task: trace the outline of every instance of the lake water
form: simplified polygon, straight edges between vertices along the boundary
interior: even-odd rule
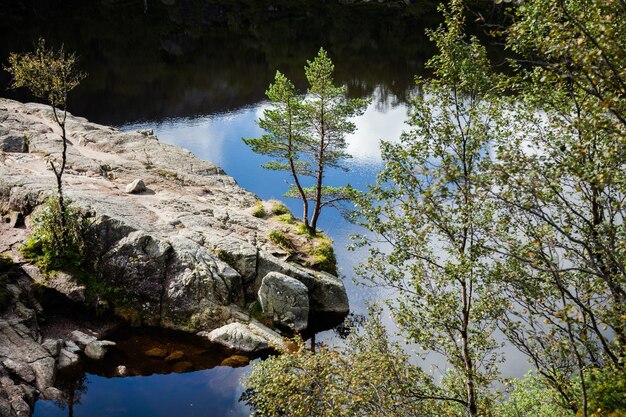
[[[95,122],[113,125],[125,130],[152,128],[161,141],[182,146],[201,158],[217,163],[243,187],[264,199],[281,199],[287,187],[285,175],[260,168],[265,159],[249,151],[240,138],[258,136],[262,133],[255,123],[267,104],[263,94],[277,69],[288,75],[299,88],[304,88],[303,66],[323,45],[336,64],[336,82],[346,84],[351,97],[370,97],[373,101],[363,116],[354,120],[359,130],[349,138],[347,171],[333,170],[327,177],[328,185],[350,184],[364,191],[381,167],[379,140],[396,140],[406,127],[407,101],[413,92],[414,75],[423,73],[423,64],[433,49],[423,34],[425,28],[436,26],[435,0],[406,7],[389,7],[382,5],[348,6],[333,2],[164,0],[160,1],[108,0],[87,3],[74,0],[62,2],[31,1],[11,3],[0,8],[0,37],[9,40],[0,44],[0,60],[4,63],[9,52],[29,49],[39,36],[45,36],[52,45],[64,44],[67,50],[77,50],[83,70],[90,74],[70,98],[69,111]],[[93,367],[70,381],[76,394],[72,406],[43,400],[36,403],[35,416],[247,416],[250,410],[238,400],[242,390],[239,380],[247,368],[220,367],[219,353],[206,353],[217,358],[200,370],[184,373],[143,372],[141,376],[111,378],[107,371]],[[389,295],[382,290],[366,288],[353,284],[353,270],[363,254],[346,251],[351,234],[364,232],[343,219],[339,213],[330,209],[322,214],[318,225],[334,239],[339,269],[348,290],[352,313],[364,314],[368,300],[381,300]],[[32,99],[22,92],[4,91],[9,79],[6,73],[0,73],[0,95],[23,100]],[[518,356],[507,364],[507,376],[519,376],[528,367]],[[297,216],[301,211],[301,204],[295,200],[284,201]],[[317,337],[340,343],[330,330]]]

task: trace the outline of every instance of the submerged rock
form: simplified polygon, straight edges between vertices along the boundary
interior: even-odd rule
[[[178,362],[173,365],[172,367],[172,371],[178,373],[183,373],[192,371],[194,367],[192,363],[187,361],[181,361],[183,362]]]
[[[222,361],[220,365],[229,367],[234,368],[246,366],[250,363],[250,359],[248,357],[240,355],[233,355],[231,356],[226,358]]]
[[[166,349],[155,347],[145,352],[145,355],[150,357],[157,358],[164,358],[168,356],[168,352]]]
[[[181,351],[175,351],[171,353],[164,359],[167,362],[174,362],[182,360],[185,356],[183,352]]]

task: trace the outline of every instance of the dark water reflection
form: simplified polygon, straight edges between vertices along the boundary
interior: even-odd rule
[[[242,391],[239,381],[245,369],[222,365],[228,360],[241,359],[241,355],[234,357],[232,352],[215,345],[208,344],[197,336],[151,328],[121,328],[106,336],[117,343],[102,361],[83,360],[81,366],[65,370],[58,375],[56,385],[67,395],[64,401],[41,401],[36,404],[35,416],[179,416],[183,417],[202,416],[239,416],[248,415],[249,411],[245,404],[238,401]],[[120,376],[119,366],[124,366],[124,375]],[[166,353],[169,357],[157,357],[160,352]]]
[[[38,37],[45,36],[52,46],[65,45],[66,49],[79,53],[81,68],[90,74],[71,97],[70,109],[95,122],[117,125],[132,122],[212,114],[233,110],[259,102],[277,69],[286,73],[299,86],[304,87],[303,65],[323,46],[328,49],[336,64],[337,80],[347,84],[352,96],[370,96],[376,87],[380,89],[382,99],[392,95],[399,102],[405,101],[412,86],[414,74],[422,73],[424,61],[433,51],[424,34],[424,28],[436,26],[435,1],[429,0],[407,7],[390,7],[375,5],[341,5],[333,1],[247,0],[146,0],[147,10],[143,1],[133,0],[16,0],[3,2],[0,12],[0,62],[5,63],[10,51],[30,50]],[[8,82],[8,74],[1,72],[0,89],[4,90]],[[27,99],[22,93],[2,92],[4,96]]]

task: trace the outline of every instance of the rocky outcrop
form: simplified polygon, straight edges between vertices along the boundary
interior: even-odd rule
[[[0,417],[29,416],[36,398],[58,399],[60,392],[54,386],[56,371],[56,365],[60,352],[59,340],[42,340],[38,324],[38,314],[42,309],[33,295],[32,284],[17,266],[3,260],[0,264],[0,290],[2,294],[0,306]]]
[[[258,200],[254,195],[242,189],[216,165],[199,159],[186,150],[159,142],[152,132],[125,133],[69,115],[66,124],[69,140],[67,169],[63,178],[66,196],[91,217],[89,258],[96,267],[87,284],[66,273],[43,275],[35,266],[24,263],[15,248],[25,236],[35,213],[47,197],[55,193],[56,185],[49,161],[58,159],[61,143],[49,107],[0,99],[0,217],[9,221],[0,223],[0,252],[9,252],[19,261],[25,288],[34,283],[49,288],[72,302],[111,311],[131,323],[151,325],[201,334],[209,340],[242,352],[284,348],[281,335],[250,318],[247,308],[256,301],[265,277],[276,273],[298,291],[293,300],[280,303],[275,290],[263,293],[273,300],[272,315],[278,323],[303,330],[311,317],[322,314],[348,314],[348,301],[343,283],[337,277],[287,262],[267,237],[271,228],[267,221],[252,216],[251,209]],[[37,315],[41,308],[34,299],[24,304],[21,286],[10,283],[12,305],[0,314],[0,416],[28,415],[35,398],[54,398],[63,394],[53,387],[56,371],[76,364],[82,356],[100,359],[112,344],[82,330],[44,341],[39,333]],[[189,363],[176,360],[181,369]]]
[[[66,195],[76,204],[93,215],[91,259],[98,265],[100,286],[108,291],[98,294],[98,301],[132,322],[194,332],[215,328],[228,322],[255,300],[263,278],[270,272],[280,272],[303,283],[308,288],[310,313],[347,313],[348,303],[343,283],[336,277],[286,262],[275,256],[276,248],[267,238],[270,228],[265,220],[253,217],[249,210],[258,198],[239,187],[234,180],[212,163],[198,159],[183,149],[159,142],[156,136],[144,133],[124,133],[109,127],[97,125],[70,115],[67,120],[67,129],[71,145],[68,149],[68,167],[64,178]],[[20,212],[26,218],[55,190],[54,176],[45,160],[57,157],[60,144],[57,130],[47,106],[0,99],[0,141],[3,133],[14,135],[18,132],[28,138],[29,153],[0,153],[0,202],[6,211]],[[85,295],[79,286],[73,287],[64,279],[48,282],[51,287],[67,288],[74,299],[79,300]],[[139,178],[147,189],[139,194],[127,194],[126,185],[140,186]]]
[[[4,292],[2,311],[0,318],[0,416],[28,416],[37,394],[42,395],[53,385],[55,374],[55,351],[50,352],[41,344],[37,321],[37,310],[42,309],[27,288],[27,283],[17,272],[3,265],[0,273],[2,280],[0,290]]]
[[[263,313],[272,319],[274,323],[286,327],[290,327],[297,331],[301,331],[307,328],[309,311],[309,304],[308,289],[302,282],[283,274],[276,272],[270,272],[263,279],[258,294],[260,303]]]

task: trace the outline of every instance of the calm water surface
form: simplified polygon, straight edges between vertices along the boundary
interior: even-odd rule
[[[4,63],[9,52],[29,49],[39,36],[45,36],[51,44],[64,46],[79,53],[81,66],[89,75],[70,99],[70,112],[99,123],[114,125],[124,130],[151,128],[161,141],[185,147],[199,157],[217,163],[243,187],[264,199],[280,199],[287,188],[285,175],[260,168],[265,159],[251,152],[240,139],[262,134],[255,122],[267,106],[263,94],[277,69],[287,74],[299,88],[304,88],[303,66],[323,45],[336,63],[336,81],[347,84],[349,96],[373,98],[365,114],[355,120],[358,131],[348,138],[350,158],[347,171],[333,170],[326,179],[329,185],[347,184],[365,190],[381,167],[379,140],[396,140],[406,127],[407,102],[414,90],[413,75],[423,73],[423,64],[433,49],[423,35],[424,29],[437,25],[436,1],[424,1],[409,7],[347,6],[317,1],[265,1],[137,0],[61,1],[24,0],[2,5],[0,15],[0,60]],[[240,378],[249,368],[225,368],[216,361],[194,372],[111,378],[109,372],[93,366],[70,382],[69,389],[75,393],[72,405],[40,400],[36,405],[35,416],[247,416],[250,410],[238,400],[242,392]],[[348,291],[352,313],[365,314],[367,301],[389,297],[384,291],[354,285],[353,269],[363,254],[346,251],[352,233],[364,233],[335,211],[326,210],[320,220],[320,227],[334,239],[339,268]],[[505,371],[508,376],[519,376],[527,367],[525,361],[512,354]],[[33,99],[23,92],[5,91],[9,75],[0,71],[0,95],[23,100]],[[332,330],[317,337],[332,343],[342,342]],[[295,200],[284,201],[297,216],[302,206]],[[427,364],[439,364],[435,357]]]

